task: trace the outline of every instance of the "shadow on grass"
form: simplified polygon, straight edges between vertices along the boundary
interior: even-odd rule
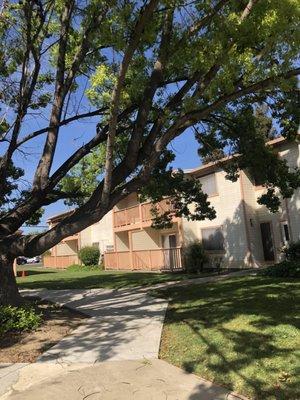
[[[122,273],[99,271],[82,272],[62,271],[57,272],[52,270],[51,277],[49,271],[45,271],[29,270],[29,276],[27,277],[18,279],[18,284],[20,288],[24,288],[35,289],[39,288],[54,289],[82,289],[105,288],[119,289],[129,287],[142,286],[146,286],[169,281],[186,279],[189,277],[184,274],[176,274],[146,273],[134,272]]]
[[[194,285],[182,291],[178,288],[169,289],[164,293],[172,298],[165,321],[165,330],[169,330],[165,346],[163,337],[161,353],[163,357],[188,371],[193,372],[243,394],[255,399],[296,399],[300,398],[296,355],[294,351],[299,341],[299,309],[299,290],[297,299],[297,282],[259,277],[246,277],[205,285]],[[200,391],[191,395],[190,400],[200,399]],[[179,340],[188,342],[187,349]]]

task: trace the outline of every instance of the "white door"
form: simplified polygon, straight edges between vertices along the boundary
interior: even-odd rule
[[[173,253],[177,250],[173,249],[177,247],[177,238],[175,234],[168,234],[170,235],[165,235],[163,236],[163,240],[164,256],[165,266],[169,269],[173,269],[175,265],[176,261],[175,259],[177,255]]]
[[[164,235],[163,238],[163,248],[168,249],[177,247],[177,241],[176,234],[171,234],[167,235]]]

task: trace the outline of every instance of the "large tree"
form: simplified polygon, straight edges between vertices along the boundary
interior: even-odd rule
[[[0,134],[1,148],[0,171],[0,304],[21,302],[13,273],[12,262],[18,255],[33,256],[42,253],[70,235],[76,233],[99,220],[119,201],[133,191],[141,191],[143,195],[157,201],[167,194],[173,194],[178,214],[197,219],[215,217],[197,181],[184,181],[183,173],[173,173],[169,166],[173,156],[168,147],[171,141],[188,129],[193,129],[203,151],[207,155],[220,148],[241,154],[228,168],[228,177],[235,180],[240,168],[259,169],[268,192],[261,200],[275,211],[279,200],[278,195],[288,197],[299,184],[299,171],[289,171],[285,163],[279,160],[254,128],[253,108],[266,103],[281,129],[281,133],[292,141],[297,130],[296,77],[300,70],[297,64],[300,13],[298,0],[149,0],[141,1],[71,0],[24,0],[17,2],[2,1],[0,8]],[[20,228],[25,224],[36,222],[44,207],[62,199],[78,204],[75,210],[49,231],[29,236],[20,234]],[[94,121],[82,136],[82,144],[58,165],[57,154],[64,152],[58,142],[65,133],[64,127],[81,120]],[[30,183],[24,185],[21,158],[25,160],[30,143],[40,158]],[[97,159],[101,160],[83,186],[78,178],[78,171]],[[187,206],[191,201],[197,204],[192,216]],[[43,146],[36,146],[36,139],[43,137]]]

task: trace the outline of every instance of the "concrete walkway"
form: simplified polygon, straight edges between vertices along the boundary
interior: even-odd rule
[[[22,294],[40,297],[79,311],[91,317],[78,328],[41,356],[38,361],[44,362],[93,363],[102,361],[125,360],[131,360],[147,358],[158,358],[160,340],[164,318],[168,302],[163,299],[154,298],[145,293],[133,290],[121,290],[93,289],[91,290],[55,290],[29,291]]]
[[[31,364],[19,370],[19,377],[11,393],[0,399],[4,400],[132,400],[236,400],[241,398],[225,389],[192,374],[187,373],[161,360],[141,360],[137,361],[118,361],[99,363],[94,365],[78,364],[53,364],[49,363]]]
[[[114,400],[166,400],[230,400],[243,398],[194,375],[185,372],[158,359],[158,355],[163,322],[168,303],[165,299],[153,298],[146,293],[150,290],[179,285],[183,286],[198,283],[211,282],[252,273],[251,271],[243,271],[224,276],[214,276],[178,282],[172,282],[155,285],[150,288],[139,288],[119,290],[98,289],[84,290],[24,290],[22,295],[39,297],[79,311],[91,317],[78,328],[45,353],[33,364],[0,364],[0,400],[52,400],[56,398],[63,400]]]

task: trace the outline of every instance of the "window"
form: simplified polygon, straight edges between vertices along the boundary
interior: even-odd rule
[[[282,223],[281,221],[281,228],[283,243],[286,245],[290,240],[290,236],[289,227],[287,221],[283,221]]]
[[[224,238],[223,233],[220,227],[216,228],[213,228],[201,229],[202,243],[205,250],[211,250],[215,251],[216,250],[224,250]]]
[[[200,178],[200,182],[202,186],[202,191],[208,195],[209,197],[212,196],[217,195],[218,193],[217,191],[216,178],[215,174],[211,174]]]

